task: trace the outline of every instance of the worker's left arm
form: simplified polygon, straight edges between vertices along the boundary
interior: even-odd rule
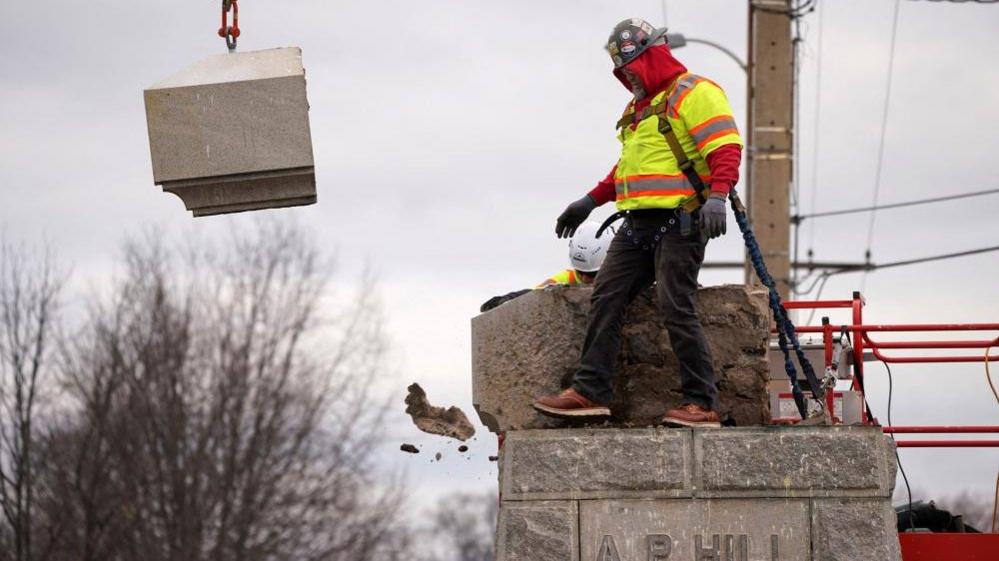
[[[739,169],[744,142],[739,134],[731,107],[723,90],[712,82],[703,79],[683,98],[679,113],[695,143],[697,151],[706,162],[710,170],[712,192],[726,196],[739,180]]]

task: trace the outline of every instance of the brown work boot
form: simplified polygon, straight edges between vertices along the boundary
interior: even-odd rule
[[[611,413],[609,408],[594,402],[585,397],[570,387],[558,394],[540,397],[532,404],[535,409],[544,414],[557,417],[584,417],[609,416]]]
[[[697,405],[688,403],[678,408],[667,411],[662,421],[665,425],[676,427],[690,427],[717,428],[721,427],[719,415],[715,412],[701,407]]]

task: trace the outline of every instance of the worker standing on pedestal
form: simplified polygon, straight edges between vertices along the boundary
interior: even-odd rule
[[[667,412],[662,422],[676,426],[721,426],[717,408],[717,391],[710,349],[693,304],[707,240],[726,233],[726,197],[738,180],[743,142],[738,133],[732,111],[723,90],[713,82],[691,73],[672,55],[666,40],[666,29],[656,29],[642,19],[628,19],[616,25],[606,45],[614,64],[614,74],[634,96],[618,124],[622,150],[618,163],[602,181],[584,197],[570,204],[558,219],[555,231],[559,237],[570,237],[596,206],[614,200],[625,221],[615,234],[594,285],[580,368],[575,374],[571,387],[560,394],[538,398],[533,406],[541,412],[560,417],[609,416],[622,325],[628,304],[653,282],[673,350],[679,359],[683,396],[682,406]],[[709,197],[695,191],[697,185],[711,186]]]

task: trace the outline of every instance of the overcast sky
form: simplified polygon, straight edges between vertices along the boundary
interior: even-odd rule
[[[380,287],[395,351],[396,378],[385,382],[400,402],[407,382],[421,381],[433,401],[471,409],[469,321],[485,298],[536,283],[567,264],[565,243],[553,237],[554,220],[563,208],[601,179],[618,156],[613,127],[629,95],[612,76],[603,45],[613,24],[628,16],[664,21],[661,1],[407,1],[243,1],[240,50],[301,46],[307,71],[319,196],[316,206],[280,211],[314,230],[324,247],[340,256],[346,283],[367,263],[381,273]],[[109,0],[32,2],[0,0],[0,227],[9,238],[37,244],[48,239],[74,271],[77,294],[109,277],[121,239],[156,224],[173,236],[217,234],[252,218],[245,215],[192,219],[176,198],[153,186],[141,90],[207,55],[223,52],[216,1],[148,2]],[[999,6],[903,1],[880,196],[883,203],[999,187]],[[816,91],[820,26],[816,12],[805,19],[802,63],[799,197],[803,213],[871,204],[890,41],[892,0],[822,0],[821,118],[816,136]],[[873,273],[833,277],[822,296],[843,299],[862,287],[868,301],[865,318],[874,323],[999,321],[999,253]],[[881,262],[997,245],[999,196],[879,213],[873,237],[872,260]],[[896,366],[893,420],[898,424],[999,424],[999,410],[977,365]],[[469,461],[452,453],[439,464],[395,452],[400,441],[416,442],[429,451],[454,448],[417,434],[402,418],[400,405],[383,452],[385,469],[408,468],[417,489],[429,497],[454,489],[493,489],[495,438],[480,435]],[[997,450],[909,450],[901,456],[914,486],[940,496],[968,488],[988,497],[999,463]],[[670,29],[721,43],[745,57],[746,2],[739,0],[670,0],[666,13]],[[802,230],[801,246],[822,260],[863,260],[869,216],[861,214],[818,220]],[[693,44],[676,53],[692,71],[712,78],[726,89],[741,124],[745,120],[745,76],[733,61],[711,48]],[[884,419],[887,386],[882,365],[872,364],[869,378],[871,406]],[[742,239],[732,234],[709,245],[708,260],[740,259]],[[703,272],[702,283],[742,282],[737,272]]]

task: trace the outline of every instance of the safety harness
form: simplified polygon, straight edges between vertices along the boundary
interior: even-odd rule
[[[824,387],[802,349],[793,324],[779,294],[774,280],[768,271],[758,242],[750,225],[745,207],[734,188],[729,192],[729,200],[737,223],[742,233],[750,260],[757,276],[769,292],[769,306],[774,314],[779,348],[783,355],[785,370],[790,381],[793,397],[802,420],[808,417],[806,399],[799,383],[796,369],[791,353],[792,349],[811,391],[813,399],[818,402],[821,412],[825,414]],[[654,106],[648,106],[638,114],[631,106],[617,123],[617,128],[631,125],[654,115],[658,118],[658,130],[664,137],[681,171],[693,187],[696,193],[684,201],[674,211],[675,216],[655,234],[652,251],[682,214],[691,215],[705,203],[710,191],[694,168],[694,164],[683,149],[668,118],[668,96],[664,96],[663,100]],[[629,211],[620,211],[610,216],[601,226],[597,233],[598,239],[607,227],[620,218],[627,218]],[[625,225],[625,234],[636,243],[630,223]]]

